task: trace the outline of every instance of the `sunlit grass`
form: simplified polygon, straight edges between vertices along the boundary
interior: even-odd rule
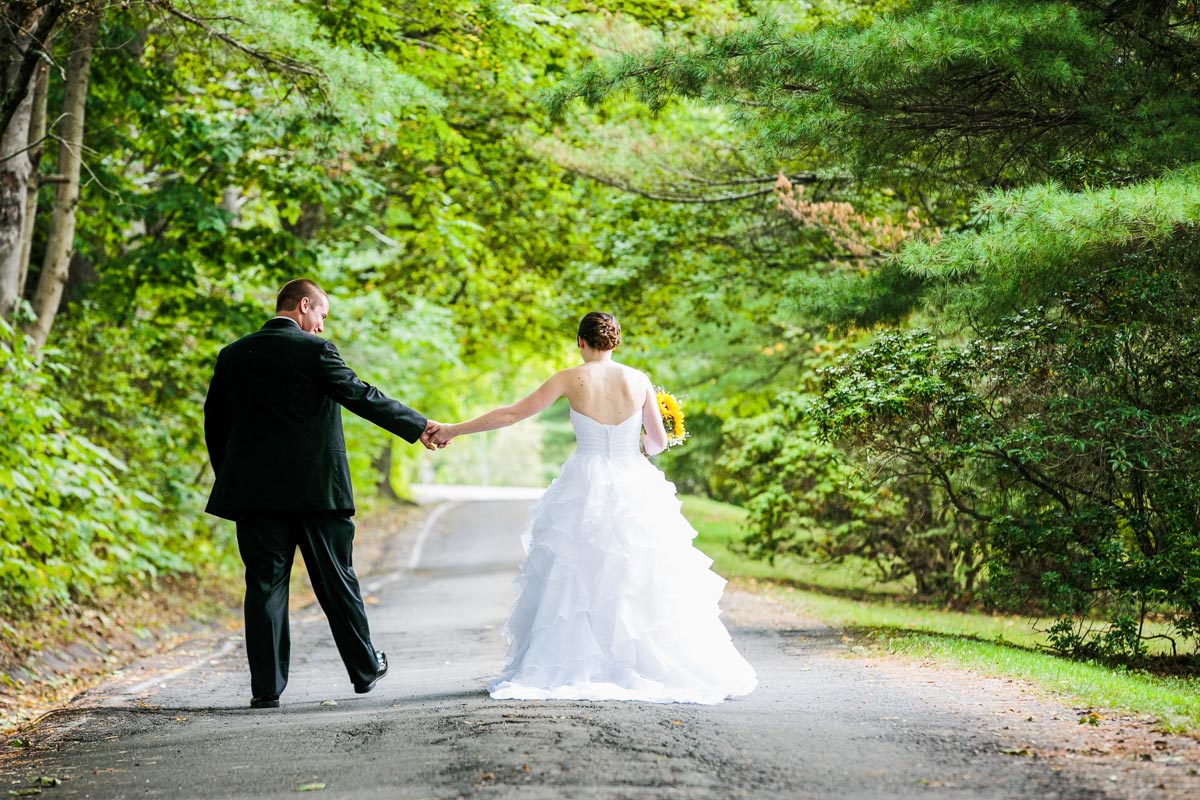
[[[746,512],[738,507],[696,496],[684,496],[683,511],[698,532],[696,546],[714,560],[713,570],[727,578],[739,577],[786,581],[800,587],[815,588],[823,591],[878,595],[902,595],[908,591],[903,583],[878,583],[869,574],[869,564],[851,560],[839,565],[815,564],[793,557],[779,557],[772,563],[747,557],[736,550],[732,544],[741,538]]]
[[[1030,618],[1011,615],[995,615],[946,610],[913,603],[863,601],[831,596],[815,591],[797,590],[785,585],[773,587],[778,595],[785,598],[803,613],[832,625],[848,627],[884,628],[899,631],[921,631],[1007,643],[1024,647],[1036,647],[1045,643],[1045,637],[1034,629]]]
[[[903,601],[904,586],[870,587],[870,577],[862,570],[843,565],[833,568],[791,560],[768,564],[740,555],[733,544],[742,536],[743,509],[701,498],[685,497],[683,510],[699,533],[695,544],[714,560],[714,570],[738,585],[772,593],[800,615],[854,631],[878,650],[921,658],[933,658],[990,674],[1024,679],[1056,694],[1072,706],[1154,716],[1166,730],[1200,731],[1200,681],[1184,678],[1166,678],[1123,669],[1065,659],[1038,649],[1046,640],[1026,617],[946,610]]]

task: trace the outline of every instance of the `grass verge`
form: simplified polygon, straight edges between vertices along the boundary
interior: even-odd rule
[[[804,616],[858,632],[877,651],[938,660],[990,674],[1028,680],[1052,692],[1071,705],[1155,717],[1165,731],[1200,733],[1200,680],[1164,677],[1137,671],[1066,659],[1035,649],[1045,641],[1028,619],[1016,616],[950,611],[902,601],[903,585],[867,588],[871,578],[853,564],[834,567],[781,560],[774,565],[746,558],[734,549],[746,514],[742,509],[702,498],[684,497],[684,512],[698,532],[696,545],[714,560],[714,569],[728,579],[771,593]]]

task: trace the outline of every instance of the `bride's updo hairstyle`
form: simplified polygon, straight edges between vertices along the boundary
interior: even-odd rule
[[[611,313],[593,311],[585,315],[579,324],[578,337],[583,339],[593,349],[604,351],[613,350],[620,344],[621,338],[620,326],[615,317]]]

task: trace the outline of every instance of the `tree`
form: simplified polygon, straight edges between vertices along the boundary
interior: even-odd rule
[[[827,25],[791,30],[774,20],[707,40],[697,47],[665,46],[653,52],[584,70],[552,95],[552,107],[559,110],[574,96],[596,103],[616,89],[628,86],[658,107],[675,94],[734,104],[759,144],[783,155],[802,153],[839,164],[876,181],[899,181],[925,190],[1059,178],[1077,181],[1128,181],[1197,160],[1197,41],[1200,34],[1200,12],[1189,2],[1064,1],[1016,2],[1002,0],[968,3],[942,1],[907,4],[906,10],[878,16],[868,26]]]

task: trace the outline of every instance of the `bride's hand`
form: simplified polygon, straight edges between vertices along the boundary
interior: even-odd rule
[[[440,449],[446,447],[456,435],[456,425],[452,424],[441,424],[431,437],[433,444]]]

